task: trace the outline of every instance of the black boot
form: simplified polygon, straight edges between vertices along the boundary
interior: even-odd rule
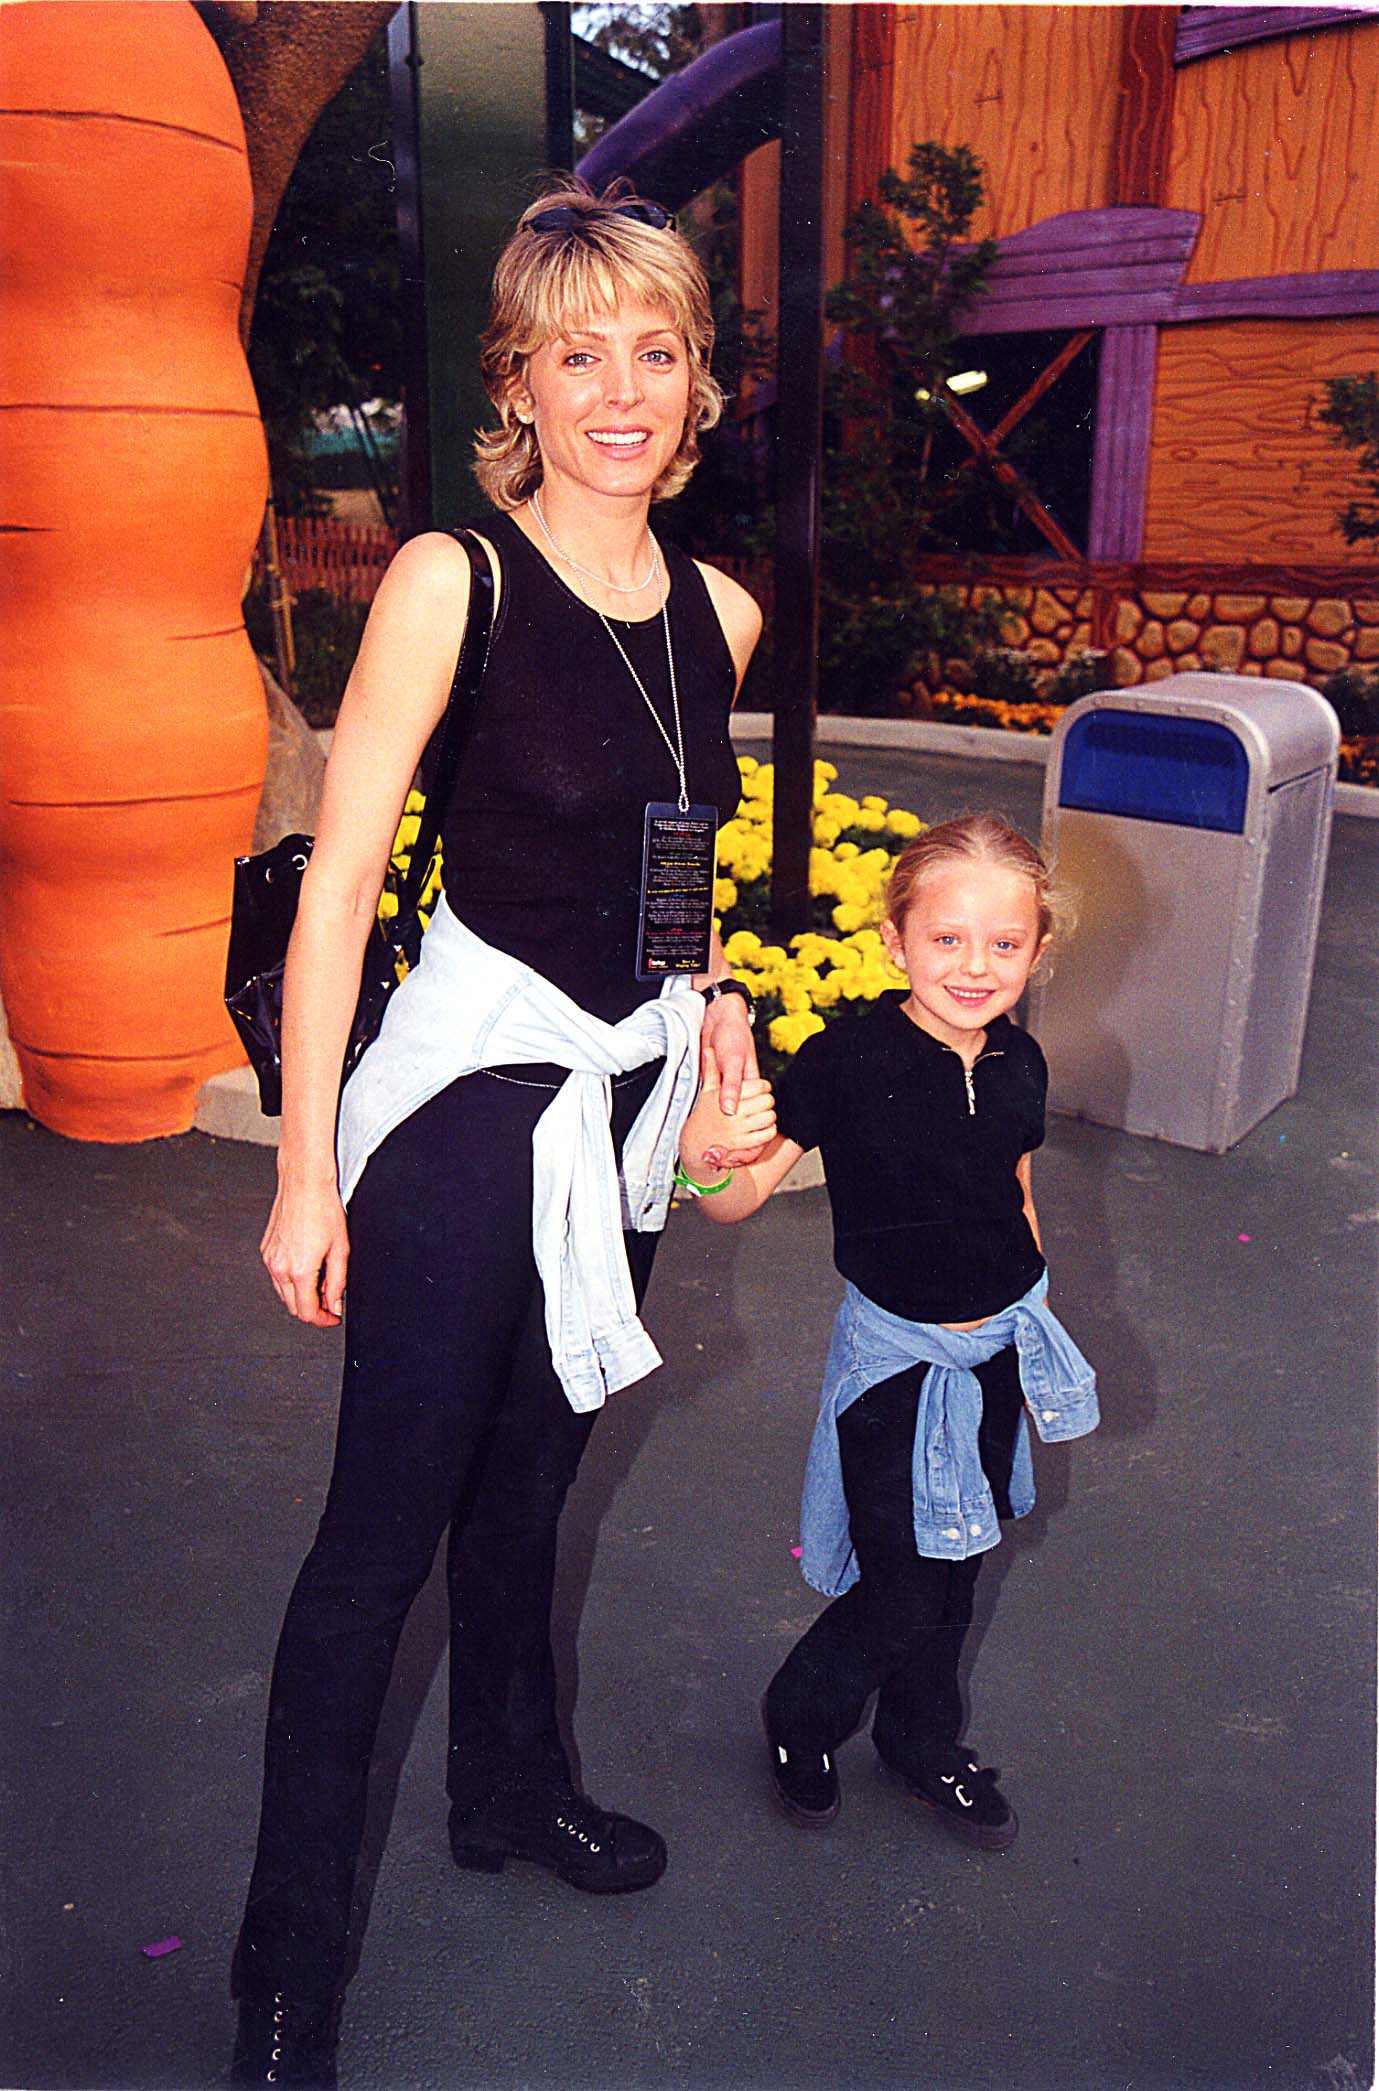
[[[584,1796],[570,1790],[562,1794],[530,1799],[491,1813],[465,1818],[452,1809],[449,1830],[452,1854],[457,1866],[498,1873],[510,1856],[542,1865],[575,1888],[597,1894],[630,1892],[651,1886],[666,1869],[667,1849],[658,1832],[630,1817],[601,1810]]]
[[[241,1998],[230,2082],[236,2085],[280,2085],[317,2087],[317,2091],[333,2091],[337,2083],[336,2060],[340,2006],[337,1999],[324,2004],[306,2002],[280,1991],[267,2000]]]

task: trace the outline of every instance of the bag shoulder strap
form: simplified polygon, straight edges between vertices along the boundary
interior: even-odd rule
[[[421,816],[418,836],[410,854],[408,872],[399,896],[399,920],[417,907],[461,760],[472,729],[492,641],[495,586],[492,564],[483,543],[467,528],[450,532],[467,553],[471,568],[470,599],[464,634],[441,728],[434,771]]]

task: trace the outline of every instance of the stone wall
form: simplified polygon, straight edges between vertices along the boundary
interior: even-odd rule
[[[1319,688],[1336,671],[1351,664],[1379,673],[1379,593],[1307,594],[1206,586],[1197,589],[1050,583],[1006,583],[957,584],[963,598],[1005,605],[1005,644],[1052,669],[1078,651],[1097,646],[1107,653],[1110,678],[1121,688],[1179,672],[1205,668],[1311,683]],[[1361,585],[1373,591],[1375,581],[1367,575]]]
[[[1322,685],[1338,669],[1354,664],[1370,667],[1379,662],[1379,600],[1372,597],[1307,596],[1229,591],[1188,593],[1147,590],[1121,598],[1115,611],[1111,665],[1119,686],[1159,679],[1171,673],[1202,667]]]

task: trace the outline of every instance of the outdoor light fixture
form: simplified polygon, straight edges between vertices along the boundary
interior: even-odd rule
[[[988,384],[988,374],[983,370],[969,370],[953,375],[947,382],[947,388],[953,393],[960,396],[978,391]]]

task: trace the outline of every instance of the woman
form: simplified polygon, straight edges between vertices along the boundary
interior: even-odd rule
[[[663,1217],[667,1181],[632,1199],[631,1151],[653,1178],[688,1106],[701,1051],[731,1103],[754,1068],[750,997],[718,988],[729,972],[715,937],[705,970],[666,993],[648,958],[641,893],[648,804],[732,813],[738,794],[727,716],[760,628],[759,611],[741,587],[653,539],[648,506],[683,486],[722,402],[707,368],[713,328],[702,270],[664,211],[629,194],[570,184],[531,206],[499,259],[482,366],[499,425],[477,439],[479,481],[499,512],[482,527],[499,586],[495,628],[478,713],[443,826],[444,891],[423,954],[341,1102],[337,1174],[336,1095],[365,943],[406,789],[445,703],[469,606],[469,560],[451,537],[428,532],[400,550],[378,593],[342,706],[287,967],[280,1181],[262,1251],[283,1304],[309,1325],[348,1323],[339,1440],[323,1521],[289,1603],[270,1691],[262,1826],[231,1986],[241,2003],[235,2081],[330,2084],[369,1760],[400,1629],[447,1527],[451,1613],[450,1838],[457,1863],[492,1870],[519,1856],[592,1893],[648,1887],[667,1858],[654,1829],[598,1807],[576,1790],[557,1728],[549,1624],[557,1520],[604,1389],[627,1383],[656,1361],[634,1313],[649,1274],[654,1234],[619,1235],[615,1149],[634,1222]],[[626,1299],[612,1338],[585,1340],[608,1291]],[[585,1220],[544,1224],[556,1178]]]

